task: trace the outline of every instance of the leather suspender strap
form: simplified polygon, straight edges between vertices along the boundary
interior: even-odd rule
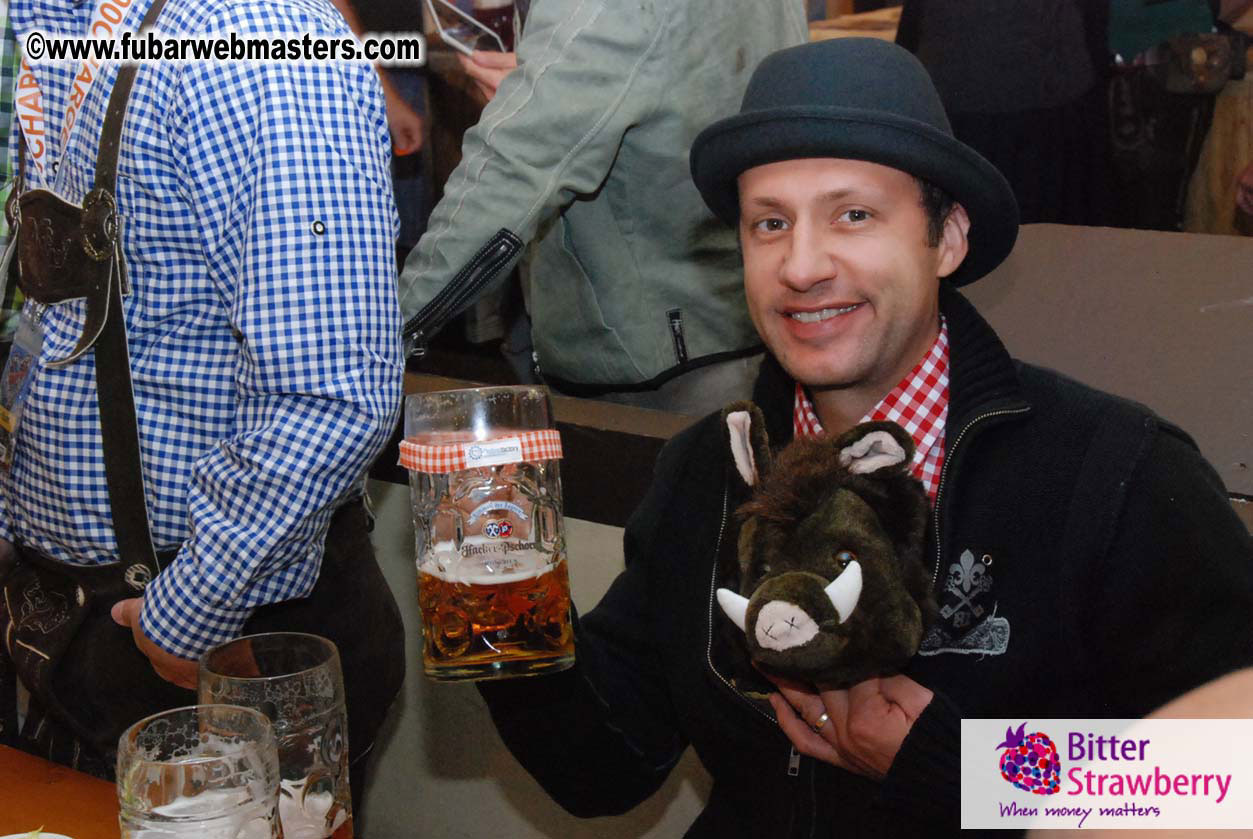
[[[94,188],[113,192],[115,187],[121,132],[129,97],[138,69],[137,64],[129,63],[119,69],[102,126],[96,161]],[[140,24],[140,32],[152,27],[165,4],[165,0],[155,0]]]
[[[143,562],[156,574],[160,569],[151,537],[140,457],[138,430],[121,296],[129,292],[113,200],[121,135],[126,109],[138,68],[133,63],[121,66],[110,96],[99,143],[93,189],[84,203],[84,239],[92,235],[93,212],[98,217],[94,221],[113,236],[113,252],[106,257],[114,260],[109,283],[107,318],[95,347],[97,397],[102,433],[102,450],[116,541],[123,563]],[[140,25],[141,31],[153,26],[166,0],[155,0]]]

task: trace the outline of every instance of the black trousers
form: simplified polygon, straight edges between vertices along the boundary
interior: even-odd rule
[[[362,503],[358,500],[337,510],[328,529],[323,566],[314,588],[307,597],[258,608],[243,628],[242,635],[279,631],[308,632],[330,638],[339,648],[344,677],[349,734],[350,779],[355,813],[359,815],[369,755],[378,732],[402,684],[405,665],[404,632],[396,602],[378,566],[369,537],[371,523]],[[135,647],[129,629],[114,624],[103,606],[85,620],[53,677],[54,694],[74,712],[78,725],[70,726],[33,700],[21,732],[4,731],[7,744],[109,780],[114,780],[117,738],[128,725],[155,712],[196,702],[195,693],[169,684],[156,675],[145,656]],[[9,614],[0,603],[0,627],[8,628]],[[0,691],[0,706],[11,703],[11,691]],[[83,729],[99,733],[87,738],[78,733]]]

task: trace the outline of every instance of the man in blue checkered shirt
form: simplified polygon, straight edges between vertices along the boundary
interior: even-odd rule
[[[308,628],[337,640],[347,676],[352,756],[364,755],[403,674],[403,636],[394,601],[375,565],[360,497],[367,467],[385,443],[397,415],[403,373],[395,283],[396,214],[391,194],[388,128],[378,78],[368,64],[203,62],[148,64],[139,68],[122,133],[117,189],[122,248],[132,289],[124,304],[148,514],[155,548],[169,561],[139,597],[112,610],[159,675],[169,682],[194,688],[197,656],[218,642],[284,622],[258,619],[305,602],[321,603]],[[46,360],[65,357],[80,335],[83,309],[74,301],[37,311],[46,337],[18,431],[14,463],[0,479],[0,536],[66,564],[109,563],[118,558],[103,464],[92,352],[65,367],[47,367]],[[79,204],[92,186],[101,126],[118,65],[106,66],[91,86],[65,144],[59,143],[76,64],[35,66],[48,143],[43,170],[27,165],[26,182]],[[343,20],[325,0],[168,0],[155,28],[166,34],[349,35]],[[10,13],[20,41],[31,30],[70,36],[86,35],[99,0],[14,0]],[[121,26],[136,31],[151,0],[133,0]],[[132,691],[105,674],[102,684],[79,686],[86,691]],[[351,547],[351,562],[332,561],[332,540]]]

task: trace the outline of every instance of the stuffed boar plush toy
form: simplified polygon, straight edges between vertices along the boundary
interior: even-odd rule
[[[918,651],[925,629],[936,613],[930,574],[923,558],[928,505],[923,485],[908,471],[915,446],[907,433],[893,422],[864,423],[833,439],[797,439],[772,459],[761,413],[752,403],[736,403],[724,411],[736,471],[753,489],[753,496],[736,512],[742,521],[738,543],[739,589],[719,588],[716,597],[727,617],[741,630],[749,658],[762,671],[831,688],[847,687],[870,677],[895,673]]]

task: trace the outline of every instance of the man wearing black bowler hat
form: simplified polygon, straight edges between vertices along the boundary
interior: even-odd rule
[[[1138,717],[1196,685],[1253,662],[1253,546],[1216,476],[1186,434],[1143,408],[1013,358],[957,288],[993,270],[1012,249],[1018,213],[1006,180],[979,155],[954,139],[934,88],[921,65],[900,47],[874,40],[846,38],[775,52],[756,69],[739,115],[716,122],[699,135],[690,154],[694,182],[713,211],[740,232],[748,309],[770,353],[754,392],[772,442],[781,446],[795,435],[838,434],[864,419],[893,419],[907,429],[918,451],[911,465],[931,499],[928,547],[940,615],[903,673],[838,690],[778,681],[766,704],[742,690],[743,653],[727,642],[713,595],[735,558],[735,509],[744,492],[736,486],[721,415],[712,415],[675,438],[660,455],[653,486],[626,529],[626,568],[597,607],[576,624],[578,665],[561,675],[481,686],[504,741],[551,795],[577,815],[623,812],[656,790],[687,745],[693,745],[714,780],[710,799],[688,836],[932,835],[957,829],[960,718]]]

